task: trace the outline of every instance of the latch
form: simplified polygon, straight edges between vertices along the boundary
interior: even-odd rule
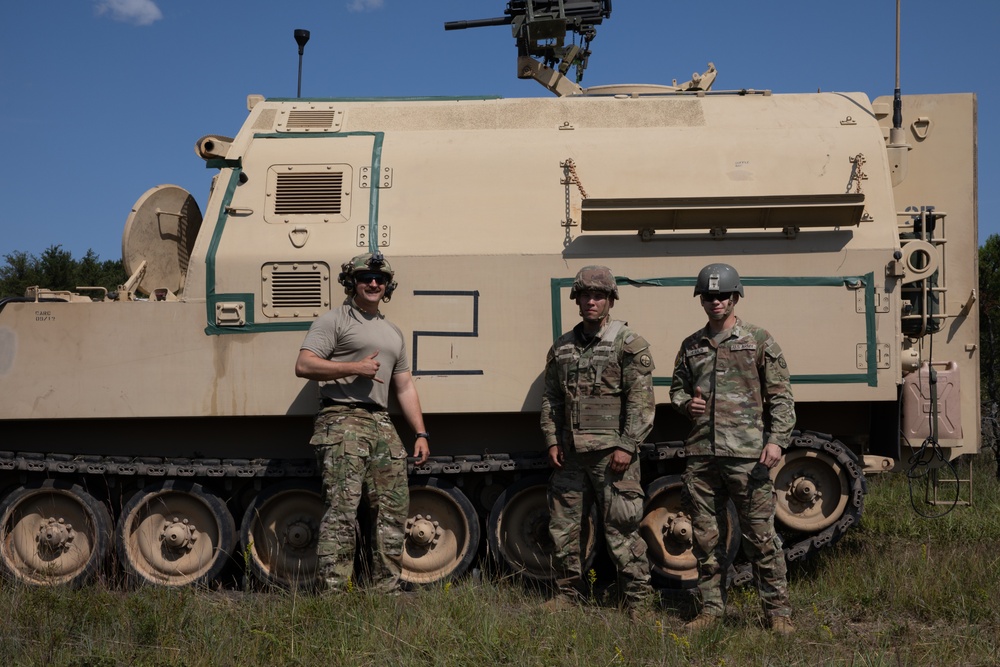
[[[222,327],[231,327],[244,326],[246,323],[245,310],[245,304],[241,302],[220,302],[216,304],[216,325]]]

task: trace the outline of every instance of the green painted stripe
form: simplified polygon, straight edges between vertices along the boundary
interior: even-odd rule
[[[877,368],[875,314],[874,283],[874,271],[865,275],[863,279],[865,286],[866,332],[867,348],[867,362],[868,385],[873,387],[877,386]]]
[[[873,387],[877,386],[877,369],[874,294],[874,272],[861,276],[773,277],[741,277],[741,282],[747,286],[774,286],[865,287],[865,324],[867,347],[866,372],[853,374],[831,374],[791,375],[792,384],[867,384]],[[694,287],[697,278],[685,277],[663,277],[643,279],[616,276],[616,284],[640,287]],[[574,278],[550,278],[553,342],[561,335],[561,288],[572,286]],[[653,386],[670,386],[672,377],[653,376]]]
[[[228,293],[212,295],[208,300],[211,317],[204,332],[208,335],[249,334],[266,332],[287,331],[307,331],[312,324],[312,320],[306,321],[268,323],[256,324],[255,319],[255,295],[251,293]],[[222,327],[214,324],[216,304],[224,302],[239,302],[245,304],[246,322],[242,327]]]
[[[865,383],[869,381],[869,373],[858,373],[856,374],[830,374],[824,375],[820,374],[814,375],[791,375],[791,381],[795,384],[835,384],[848,383],[852,384]]]
[[[213,168],[217,169],[230,168],[242,168],[242,160],[240,159],[231,160],[223,159],[211,159],[206,161],[206,168]]]
[[[215,294],[216,272],[216,256],[223,232],[228,219],[227,209],[231,203],[233,195],[238,184],[241,169],[237,168],[232,171],[229,182],[223,195],[218,214],[218,220],[206,256],[206,314],[208,327],[212,326],[215,320],[214,316],[215,306],[212,300]]]
[[[868,382],[869,378],[867,373],[859,373],[855,374],[829,374],[825,375],[821,374],[811,375],[792,375],[791,380],[793,384],[807,385],[820,384],[855,384]],[[653,376],[653,386],[665,386],[669,387],[672,383],[672,378],[668,376]]]
[[[557,340],[561,334],[561,308],[560,303],[561,287],[572,285],[573,279],[559,279],[553,278],[551,281],[550,290],[553,313],[552,324],[553,341]]]
[[[370,203],[369,216],[368,251],[373,254],[378,250],[378,217],[381,164],[381,156],[384,139],[384,132],[375,132],[371,134],[374,137],[371,162]]]

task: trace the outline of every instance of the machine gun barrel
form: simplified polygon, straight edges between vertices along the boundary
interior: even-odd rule
[[[444,25],[445,30],[462,30],[472,28],[508,25],[512,23],[513,19],[509,16],[492,18],[446,22]]]
[[[549,19],[558,17],[561,9],[563,17],[568,20],[576,20],[592,25],[600,25],[604,18],[610,17],[611,9],[610,0],[541,0],[534,0],[530,3],[526,0],[510,0],[505,11],[506,16],[492,18],[445,22],[445,30],[462,30],[472,28],[509,25],[514,22],[515,17],[525,17],[529,22],[538,19]]]

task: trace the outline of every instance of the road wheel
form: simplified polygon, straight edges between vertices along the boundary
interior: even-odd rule
[[[246,510],[241,525],[240,536],[247,573],[255,582],[286,588],[310,588],[316,583],[318,529],[326,508],[319,482],[308,480],[286,480],[269,486],[262,490]]]
[[[693,534],[691,518],[682,507],[683,482],[680,476],[674,475],[657,478],[647,489],[644,507],[644,515],[640,525],[640,534],[646,542],[651,575],[655,583],[661,587],[677,589],[694,587],[699,579],[697,562],[693,549]],[[740,543],[740,532],[737,512],[734,503],[728,501],[725,520],[719,526],[725,540],[726,566],[730,565],[736,557]]]
[[[78,586],[87,582],[102,568],[109,550],[112,522],[107,508],[79,486],[63,480],[49,479],[19,487],[9,494],[0,505],[0,566],[6,576],[19,581],[36,585],[63,585]]]
[[[430,477],[416,480],[409,486],[410,502],[402,558],[401,580],[409,584],[429,584],[456,578],[465,573],[477,554],[480,536],[479,518],[472,504],[462,491],[444,479]]]
[[[117,544],[119,557],[128,575],[141,582],[164,586],[178,586],[207,583],[217,576],[229,557],[234,543],[235,528],[234,521],[223,501],[199,484],[178,480],[167,480],[148,486],[133,496],[122,512],[117,529]]]
[[[834,456],[822,450],[799,448],[790,448],[771,472],[777,496],[776,519],[781,525],[801,533],[817,533],[831,526],[839,520],[848,506],[849,495],[849,479],[847,473]]]
[[[503,491],[492,508],[488,521],[488,538],[490,549],[495,559],[507,570],[532,580],[543,581],[555,580],[556,574],[552,561],[553,544],[549,532],[549,512],[547,498],[547,477],[535,476],[521,479]],[[584,572],[590,569],[597,551],[598,520],[595,507],[581,527],[581,552],[583,556],[582,568]]]

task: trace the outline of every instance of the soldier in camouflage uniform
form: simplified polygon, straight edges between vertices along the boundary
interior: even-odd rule
[[[775,498],[769,470],[777,464],[790,441],[795,415],[789,372],[780,347],[766,330],[740,320],[733,310],[744,292],[737,270],[726,264],[710,264],[700,271],[694,291],[709,318],[707,326],[685,339],[676,358],[671,389],[671,403],[694,423],[686,444],[687,466],[683,476],[685,509],[692,518],[695,554],[698,559],[701,612],[685,626],[690,630],[702,630],[717,623],[725,611],[725,547],[720,545],[719,527],[730,497],[735,503],[740,523],[743,550],[752,563],[754,578],[769,626],[781,634],[793,633],[782,544],[774,528]],[[765,433],[764,412],[769,416],[770,433]]]
[[[407,422],[416,433],[414,451],[417,465],[424,463],[430,454],[418,395],[410,373],[403,334],[379,312],[379,301],[388,302],[396,285],[391,267],[380,253],[359,255],[343,265],[339,279],[348,296],[344,303],[315,320],[302,344],[295,367],[296,376],[320,382],[321,409],[315,420],[312,443],[321,471],[327,509],[321,521],[317,550],[319,583],[329,591],[345,591],[353,571],[355,548],[355,521],[362,495],[366,494],[371,511],[373,555],[373,583],[379,590],[397,591],[409,501],[405,449],[386,411],[391,384]]]
[[[610,310],[618,296],[616,280],[608,267],[589,266],[579,270],[569,295],[580,308],[582,322],[558,339],[547,354],[541,424],[553,472],[548,487],[548,503],[551,517],[549,529],[554,545],[554,564],[559,577],[557,592],[545,607],[555,609],[577,602],[582,591],[581,524],[596,501],[610,554],[615,563],[626,606],[635,614],[653,598],[645,543],[638,533],[644,497],[641,485],[638,457],[639,446],[652,429],[655,406],[651,376],[654,366],[647,342],[623,322],[610,319]]]

